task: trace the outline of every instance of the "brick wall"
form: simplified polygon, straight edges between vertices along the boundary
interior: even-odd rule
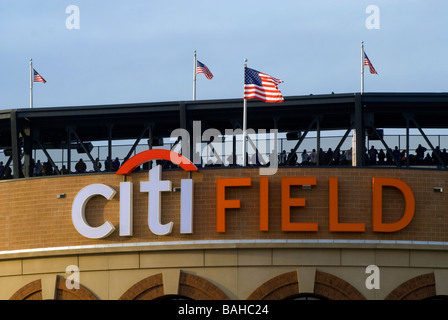
[[[269,231],[259,231],[259,200],[260,178],[258,168],[242,169],[203,169],[191,174],[194,181],[194,222],[192,235],[184,235],[179,232],[180,192],[163,192],[162,197],[162,223],[174,222],[173,232],[168,236],[155,236],[147,227],[148,194],[140,191],[140,182],[148,179],[148,172],[134,173],[127,177],[127,181],[132,181],[134,190],[134,237],[120,237],[118,233],[119,211],[119,184],[124,177],[111,174],[97,174],[1,181],[0,186],[1,201],[0,214],[0,251],[37,248],[132,242],[225,239],[357,239],[390,240],[448,241],[448,205],[446,193],[435,193],[433,187],[442,187],[448,191],[448,171],[340,168],[280,168],[276,175],[269,176]],[[386,177],[399,179],[409,185],[415,197],[415,214],[409,225],[402,230],[391,233],[377,233],[372,231],[372,177]],[[79,234],[73,226],[71,219],[71,208],[75,196],[83,187],[95,183],[103,183],[118,191],[113,200],[108,201],[101,197],[95,197],[88,204],[86,210],[87,221],[93,226],[97,226],[108,220],[117,228],[108,238],[96,240],[88,239]],[[306,207],[291,207],[291,222],[309,222],[318,223],[318,232],[285,232],[281,230],[281,177],[316,177],[318,183],[308,191],[297,186],[291,187],[291,197],[306,198]],[[216,178],[250,177],[252,185],[248,187],[230,187],[226,192],[226,199],[241,199],[241,209],[226,209],[226,233],[216,233]],[[329,232],[329,177],[338,177],[339,222],[365,223],[365,232]],[[391,187],[384,187],[383,192],[383,222],[394,222],[401,218],[404,208],[404,201],[401,192]],[[180,179],[190,178],[187,171],[163,171],[163,180],[170,179],[175,187],[180,187]],[[57,194],[66,194],[65,198],[58,199]]]

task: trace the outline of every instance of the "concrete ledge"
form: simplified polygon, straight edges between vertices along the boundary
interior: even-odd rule
[[[267,249],[282,248],[306,248],[353,249],[374,249],[399,250],[448,251],[448,242],[418,242],[414,241],[348,240],[314,239],[271,239],[267,240],[251,239],[231,239],[227,240],[210,240],[151,242],[143,242],[80,246],[43,248],[4,251],[0,251],[0,261],[7,260],[25,258],[44,257],[87,254],[147,252],[153,251],[189,250],[208,249],[226,249],[235,248],[242,249],[263,248]]]

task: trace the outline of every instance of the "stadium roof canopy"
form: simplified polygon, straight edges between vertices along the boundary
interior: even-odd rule
[[[174,129],[183,128],[192,131],[193,121],[201,121],[201,129],[215,128],[224,133],[226,129],[242,128],[243,100],[238,99],[163,102],[128,104],[13,109],[0,111],[0,149],[11,150],[11,160],[14,170],[14,177],[22,176],[20,166],[14,166],[23,156],[30,155],[33,149],[65,149],[74,142],[125,140],[136,140],[144,136],[159,137],[169,137]],[[255,100],[248,100],[247,106],[248,114],[247,127],[255,130],[264,129],[276,129],[280,132],[315,130],[316,126],[321,130],[356,130],[357,136],[364,135],[367,129],[394,128],[448,128],[448,93],[350,93],[340,94],[296,96],[285,97],[284,103],[266,103]],[[361,157],[357,163],[362,163]]]

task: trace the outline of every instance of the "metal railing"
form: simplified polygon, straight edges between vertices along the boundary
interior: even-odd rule
[[[204,143],[198,144],[195,149],[202,156],[202,166],[228,166],[232,164],[231,156],[233,148],[229,148],[223,138],[223,142]],[[261,166],[269,161],[271,152],[275,149],[270,139],[262,137],[253,136],[251,138],[258,151],[258,162]],[[342,135],[321,135],[319,144],[321,149],[320,165],[328,165],[323,160],[328,151],[332,152],[342,139]],[[315,132],[311,132],[305,138],[297,150],[297,166],[302,164],[301,154],[305,151],[309,156],[314,149],[317,153],[317,139]],[[112,160],[118,159],[121,165],[134,142],[122,141],[115,141],[112,145]],[[93,158],[98,160],[101,165],[100,171],[104,172],[106,167],[106,161],[108,154],[108,148],[107,143],[93,143],[93,148],[90,153]],[[423,137],[419,135],[409,135],[410,147],[409,154],[411,158],[416,155],[415,151],[420,144],[426,148],[425,155],[433,158],[432,151]],[[406,135],[397,134],[395,135],[384,135],[383,138],[389,148],[403,151],[406,147]],[[94,172],[94,167],[87,155],[71,149],[71,164],[70,173],[75,173],[75,165],[81,159],[86,163],[86,172]],[[67,149],[48,149],[48,153],[59,170],[67,166]],[[288,140],[284,137],[278,137],[277,142],[277,157],[283,150],[288,154],[297,145],[297,140]],[[426,135],[433,147],[440,147],[441,154],[448,145],[448,135]],[[373,147],[379,151],[386,148],[380,140],[365,140],[366,151]],[[39,162],[43,165],[48,159],[42,150],[33,150],[33,163]],[[238,136],[235,149],[237,165],[242,165],[242,140]],[[169,139],[164,139],[164,145],[155,148],[171,149],[180,152],[180,145]],[[352,145],[352,138],[350,134],[340,148],[340,154],[350,152]],[[141,143],[135,148],[133,155],[149,149],[147,143]],[[422,162],[416,163],[411,161],[410,165],[424,165],[437,167],[437,162]],[[0,160],[4,165],[7,161],[8,157],[1,151]],[[347,162],[342,163],[333,160],[332,165],[351,165]],[[46,175],[54,173],[41,171],[42,172],[33,175]],[[249,154],[255,154],[255,149],[248,147]],[[250,158],[248,164],[256,164]],[[402,166],[407,163],[401,161]],[[369,165],[368,159],[365,164]]]

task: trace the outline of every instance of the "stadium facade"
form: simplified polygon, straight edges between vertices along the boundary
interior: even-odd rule
[[[316,147],[319,151],[321,130],[342,130],[345,134],[333,150],[338,151],[350,132],[355,132],[353,165],[335,165],[330,158],[312,165],[280,165],[271,173],[262,172],[267,166],[232,165],[210,166],[193,163],[193,153],[182,149],[183,161],[173,166],[166,165],[170,160],[155,149],[158,139],[168,137],[177,128],[193,133],[195,120],[201,123],[200,136],[212,128],[219,132],[241,128],[242,101],[237,99],[224,100],[7,110],[0,112],[0,145],[7,156],[0,186],[3,201],[0,213],[0,299],[81,299],[85,300],[152,299],[238,300],[289,299],[374,300],[441,299],[448,295],[448,247],[447,190],[448,173],[444,159],[424,133],[427,128],[447,129],[448,95],[435,93],[381,93],[375,94],[344,94],[286,97],[283,104],[248,102],[248,128],[294,132],[294,151],[299,150],[304,137],[312,131],[317,133]],[[375,139],[389,153],[393,153],[380,132],[385,128],[415,129],[420,132],[429,150],[435,153],[434,165],[430,166],[409,160],[413,142],[406,136],[406,159],[383,166],[369,164],[365,158],[366,140]],[[90,151],[89,142],[105,141],[109,159],[113,158],[113,140],[131,140],[136,141],[122,161],[130,166],[126,172],[100,169]],[[33,153],[37,150],[44,153],[56,174],[35,176]],[[73,173],[75,149],[85,154],[93,170],[85,173]],[[61,150],[68,173],[63,174],[49,150]],[[148,139],[148,150],[132,157],[135,146],[143,139]],[[144,165],[152,159],[162,166],[153,165],[148,173]],[[190,140],[188,145],[192,152],[197,141]],[[235,151],[237,142],[234,138],[231,146]],[[10,178],[4,174],[10,169]]]

